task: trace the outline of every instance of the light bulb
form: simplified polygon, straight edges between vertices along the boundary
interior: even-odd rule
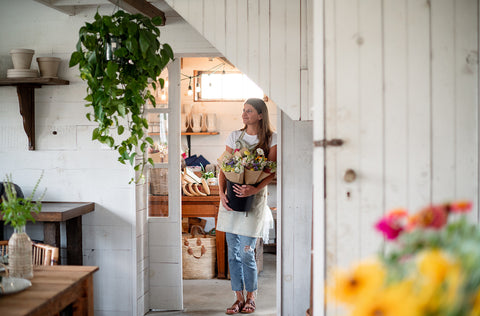
[[[162,101],[166,100],[166,96],[164,92],[161,96],[161,100],[164,100]]]
[[[191,85],[189,85],[187,94],[190,96],[194,95],[193,94],[193,91]]]
[[[168,89],[169,83],[169,82],[170,81],[166,80],[164,85],[166,89],[167,87]]]
[[[197,81],[196,86],[196,92],[200,92],[201,90],[199,83]]]

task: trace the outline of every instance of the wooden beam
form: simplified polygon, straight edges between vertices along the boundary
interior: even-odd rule
[[[150,3],[145,0],[108,0],[112,3],[129,12],[133,14],[141,14],[151,18],[159,16],[162,18],[162,26],[165,25],[166,20],[165,13]]]
[[[74,16],[75,14],[75,7],[73,6],[57,6],[54,4],[49,0],[33,0],[48,7],[49,7],[66,14],[70,16]]]

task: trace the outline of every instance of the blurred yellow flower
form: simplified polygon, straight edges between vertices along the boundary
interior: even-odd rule
[[[382,290],[368,296],[363,295],[361,300],[355,306],[351,315],[355,316],[420,316],[420,306],[416,295],[412,295],[413,288],[412,287],[412,281],[403,281],[382,289]]]
[[[473,305],[470,313],[469,316],[480,316],[480,291],[477,291],[477,293],[474,298],[473,301],[472,305]]]
[[[371,260],[360,263],[351,270],[349,271],[336,270],[334,277],[334,286],[328,289],[329,294],[336,300],[342,302],[352,304],[359,300],[361,295],[362,296],[368,295],[377,291],[382,287],[385,277],[385,269],[377,260]]]
[[[462,281],[460,264],[456,262],[447,254],[437,249],[431,249],[420,253],[417,265],[421,278],[419,282],[420,289],[419,294],[419,299],[423,301],[422,308],[425,313],[436,313],[446,307],[454,305],[458,297],[457,297]]]

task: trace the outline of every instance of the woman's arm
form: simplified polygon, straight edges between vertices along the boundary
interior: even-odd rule
[[[219,192],[220,198],[222,204],[227,210],[232,211],[234,210],[227,205],[228,201],[228,200],[226,196],[226,179],[224,174],[222,170],[220,168],[220,171],[218,179]],[[226,146],[226,151],[230,153],[233,153],[233,149],[228,146]]]

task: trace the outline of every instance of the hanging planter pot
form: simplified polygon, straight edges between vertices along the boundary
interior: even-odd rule
[[[20,226],[22,227],[15,228],[13,234],[10,238],[8,243],[9,265],[9,275],[13,277],[32,279],[33,277],[32,250],[32,242],[28,235],[26,234],[25,230],[25,226]]]
[[[143,117],[144,105],[148,99],[155,107],[155,98],[147,88],[150,83],[155,90],[157,79],[163,89],[164,80],[158,78],[165,67],[175,57],[170,46],[159,42],[160,31],[157,26],[162,25],[162,18],[158,17],[151,19],[139,14],[132,15],[120,10],[110,16],[101,16],[97,13],[93,22],[81,27],[76,51],[72,53],[69,64],[70,68],[78,65],[81,78],[87,82],[88,86],[86,99],[86,107],[92,107],[92,112],[87,114],[87,119],[97,122],[99,126],[92,131],[92,140],[97,140],[117,151],[119,155],[118,160],[122,163],[130,163],[139,174],[138,180],[143,177],[143,171],[147,162],[153,164],[153,159],[147,159],[147,148],[154,143],[150,137],[146,137],[148,130],[148,120]],[[112,137],[112,129],[121,137],[117,138]],[[136,159],[137,149],[142,159]]]

